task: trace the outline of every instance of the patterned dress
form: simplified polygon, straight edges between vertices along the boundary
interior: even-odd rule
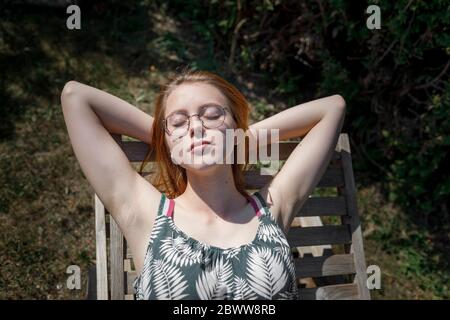
[[[187,235],[173,223],[172,215],[174,207],[174,201],[162,193],[157,216],[149,239],[142,270],[133,283],[137,300],[177,300],[181,299],[194,300],[208,300],[212,299],[227,300],[284,299],[297,299],[298,292],[292,252],[283,231],[275,220],[263,198],[257,191],[247,197],[258,217],[259,223],[257,233],[253,241],[239,247],[221,248],[203,243]]]

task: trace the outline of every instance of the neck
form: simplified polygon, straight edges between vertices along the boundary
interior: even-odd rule
[[[247,201],[243,195],[236,189],[232,172],[232,165],[216,165],[205,170],[193,171],[187,170],[187,186],[185,192],[179,197],[188,209],[199,215],[203,215],[205,219],[214,218],[218,215],[224,219],[230,213],[245,205]]]

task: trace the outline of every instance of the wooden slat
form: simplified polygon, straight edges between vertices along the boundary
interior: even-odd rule
[[[129,294],[134,294],[134,288],[133,286],[135,278],[136,280],[137,275],[135,271],[129,271],[131,272],[126,272],[126,277],[127,289],[126,293]]]
[[[110,250],[111,290],[111,300],[124,300],[124,270],[123,239],[123,235],[119,227],[112,216],[110,214],[110,227],[111,231],[110,244]]]
[[[341,134],[338,141],[337,150],[341,151],[342,163],[342,168],[344,176],[345,185],[345,189],[338,188],[338,192],[345,195],[348,210],[348,214],[350,218],[350,223],[352,242],[350,252],[354,254],[356,272],[355,281],[358,287],[360,298],[366,300],[370,300],[370,293],[366,285],[367,278],[366,269],[365,257],[363,245],[363,239],[357,206],[357,194],[354,180],[350,146],[348,136],[347,134]]]
[[[131,264],[131,259],[125,258],[124,261],[124,272],[128,272],[132,271]]]
[[[122,135],[118,134],[110,134],[116,142],[121,148],[127,157],[130,162],[142,162],[145,158],[150,149],[149,150],[149,145],[141,141],[122,141]],[[154,158],[155,153],[153,152],[152,156],[146,161],[155,161],[155,156]]]
[[[279,155],[278,159],[281,160],[287,160],[287,159],[295,148],[296,148],[301,141],[302,140],[298,141],[280,141],[278,147],[279,151]],[[331,161],[339,160],[340,158],[340,153],[335,150],[335,152],[333,153]],[[270,145],[267,154],[270,157],[272,157],[271,150]],[[260,160],[259,153],[257,159]]]
[[[305,288],[299,289],[299,300],[348,300],[359,299],[358,292],[358,288],[356,284],[350,283],[348,284],[331,285],[315,288]]]
[[[304,227],[291,227],[288,233],[287,238],[291,246],[295,247],[304,246],[322,245],[329,244],[338,244],[349,243],[351,239],[349,230],[347,225],[342,225],[337,226],[333,225],[326,225],[324,226],[302,228]]]
[[[266,185],[274,177],[271,175],[261,175],[260,170],[248,170],[244,172],[245,186],[246,189],[259,189]],[[344,181],[342,173],[340,169],[328,167],[325,172],[321,179],[317,185],[317,187],[336,187],[344,185]]]
[[[298,290],[298,299],[301,300],[316,300],[316,292],[318,288],[316,287],[312,288],[302,288]]]
[[[105,218],[105,210],[104,206],[96,193],[94,196],[95,212],[96,243],[96,275],[97,297],[98,300],[108,300],[108,284],[107,261],[107,246],[106,241]]]
[[[296,215],[300,217],[317,216],[338,216],[347,214],[345,198],[340,196],[340,197],[309,197],[303,206]]]
[[[296,247],[296,248],[302,258],[304,255],[321,256],[328,255],[332,253],[332,246],[328,244],[324,245],[306,246]],[[299,222],[298,226],[302,227],[306,227],[323,226],[323,223],[320,216],[314,216],[310,217],[298,217],[293,219]]]
[[[133,257],[131,252],[131,248],[130,250],[129,246],[127,246],[126,251],[126,259],[132,259]]]
[[[110,237],[110,226],[109,219],[105,221],[105,222],[106,238],[109,239]]]
[[[336,255],[317,257],[305,257],[294,259],[295,262],[296,276],[301,278],[308,277],[315,277],[328,276],[350,274],[355,274],[354,258],[352,254],[336,254]]]
[[[130,162],[142,162],[147,154],[149,150],[149,146],[145,143],[140,141],[122,141],[122,136],[115,134],[111,134],[114,139],[119,145],[127,157]],[[286,160],[295,148],[301,141],[280,141],[278,146],[279,152],[278,160]],[[331,161],[338,160],[340,159],[340,153],[336,151],[333,153]],[[149,161],[155,161],[155,156],[154,152],[148,160]],[[269,148],[268,155],[272,156],[270,152],[270,146]],[[256,159],[260,160],[259,153]]]

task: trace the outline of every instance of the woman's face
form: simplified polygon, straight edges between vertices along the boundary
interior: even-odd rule
[[[164,118],[166,122],[165,140],[170,151],[171,155],[172,161],[186,169],[202,170],[214,165],[222,164],[226,162],[225,157],[233,151],[234,140],[229,139],[227,148],[226,133],[226,129],[236,129],[236,124],[232,115],[232,111],[225,97],[218,89],[211,85],[202,83],[195,83],[193,84],[183,84],[174,89],[168,97],[164,114]],[[206,126],[213,128],[203,127],[201,119],[197,116],[193,116],[189,118],[189,122],[186,122],[186,116],[201,114]],[[192,148],[192,144],[199,144],[202,142],[208,142],[205,144]],[[216,106],[211,108],[211,105]]]

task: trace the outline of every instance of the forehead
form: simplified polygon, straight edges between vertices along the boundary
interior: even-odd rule
[[[202,83],[193,83],[191,84],[184,84],[180,85],[173,90],[168,97],[166,103],[165,115],[168,115],[173,112],[179,110],[185,110],[188,112],[196,112],[198,107],[206,103],[215,103],[225,107],[227,103],[225,96],[215,87],[211,85]]]

